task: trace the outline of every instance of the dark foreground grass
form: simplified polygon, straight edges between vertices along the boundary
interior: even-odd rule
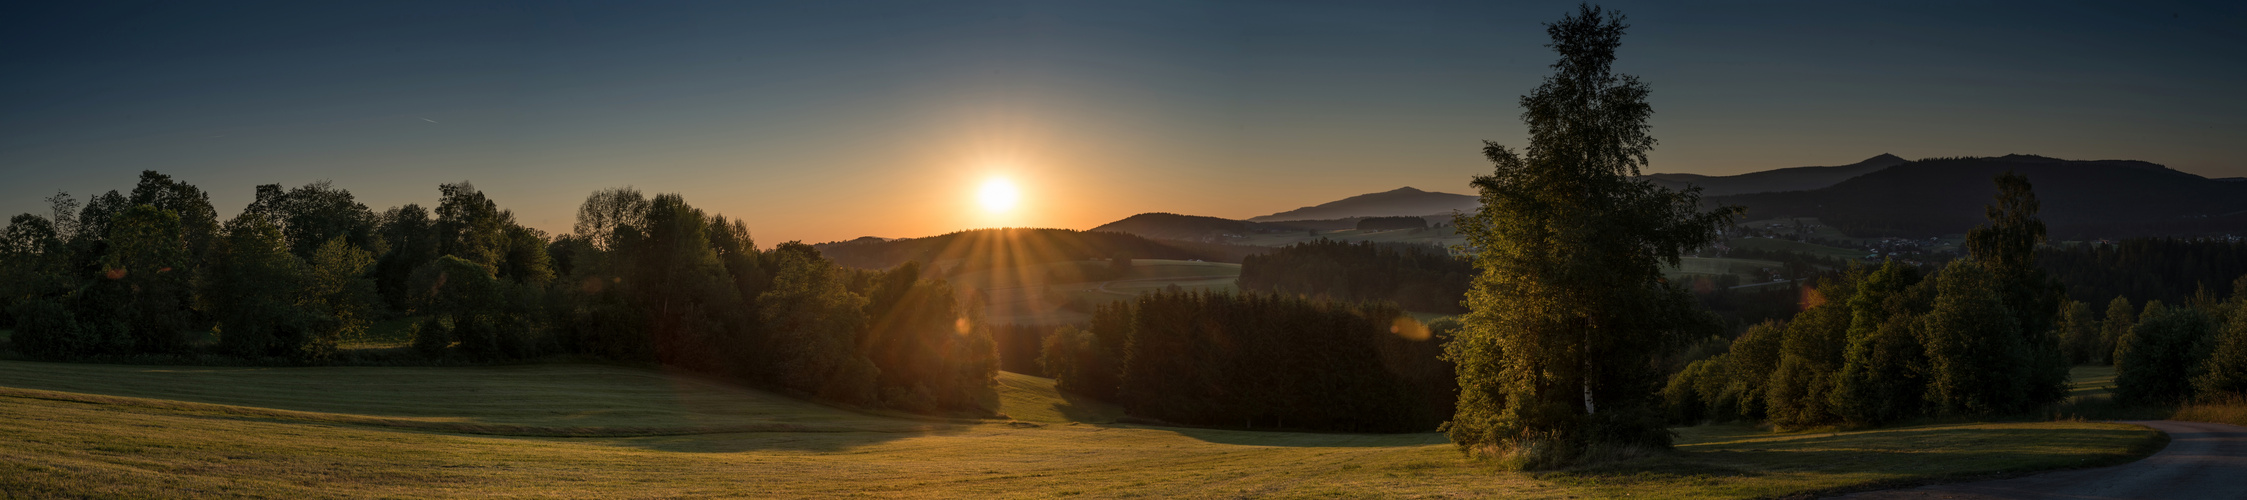
[[[1742,498],[2009,473],[2127,459],[2157,434],[2128,425],[2076,422],[1937,425],[1853,432],[1775,435],[1736,425],[1682,428],[1679,451],[1650,458],[1558,473],[1519,474],[1465,459],[1438,434],[1378,435],[1255,432],[1095,424],[1114,417],[1113,407],[1064,398],[1044,379],[1008,374],[1002,379],[1003,408],[1015,421],[939,422],[866,415],[651,371],[602,366],[203,369],[0,362],[0,433],[0,492],[30,497],[435,497],[480,496],[599,497],[1197,497],[1589,497]],[[803,425],[750,430],[722,425]],[[575,438],[538,433],[571,428]],[[667,435],[632,434],[653,428]]]

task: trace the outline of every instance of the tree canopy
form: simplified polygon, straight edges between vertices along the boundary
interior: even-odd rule
[[[1546,28],[1559,58],[1541,86],[1519,100],[1531,137],[1520,153],[1492,141],[1483,152],[1496,169],[1473,180],[1483,204],[1479,212],[1458,217],[1455,224],[1467,238],[1478,272],[1468,296],[1465,329],[1450,345],[1449,356],[1458,364],[1460,395],[1457,413],[1446,428],[1455,443],[1468,451],[1521,449],[1541,439],[1566,455],[1595,444],[1668,446],[1670,439],[1653,397],[1664,377],[1657,359],[1715,323],[1694,308],[1691,295],[1663,279],[1662,264],[1676,265],[1681,255],[1710,241],[1733,216],[1734,209],[1701,212],[1698,191],[1673,192],[1638,177],[1656,140],[1649,134],[1648,85],[1610,69],[1627,27],[1619,14],[1588,5]]]

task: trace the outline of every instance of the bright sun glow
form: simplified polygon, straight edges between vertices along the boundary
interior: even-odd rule
[[[1017,205],[1021,194],[1013,182],[1004,178],[992,178],[984,182],[978,193],[978,200],[987,211],[996,213],[1009,211]]]

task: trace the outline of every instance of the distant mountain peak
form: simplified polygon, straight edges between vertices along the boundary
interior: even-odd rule
[[[1869,163],[1895,163],[1899,164],[1909,161],[1905,159],[1888,153],[1884,153],[1860,162],[1860,164]]]
[[[1407,186],[1385,192],[1382,194],[1395,193],[1426,193],[1426,191]]]

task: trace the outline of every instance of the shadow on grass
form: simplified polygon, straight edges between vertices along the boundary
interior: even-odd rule
[[[1734,467],[1713,463],[1682,453],[1672,453],[1661,456],[1624,461],[1594,464],[1571,469],[1533,474],[1534,478],[1565,485],[1584,486],[1606,485],[1610,486],[1637,483],[1671,483],[1705,481],[1718,481],[1756,477],[1762,474]]]
[[[796,431],[727,433],[640,437],[612,439],[602,444],[656,451],[684,453],[734,453],[760,451],[839,452],[910,438],[961,435],[972,431],[976,425],[948,424],[933,424],[916,429],[884,431]]]
[[[1064,418],[1070,421],[1097,424],[1112,424],[1123,413],[1114,405],[1064,391],[1056,391],[1062,402],[1050,406]]]
[[[1713,486],[1757,477],[1863,473],[1868,481],[1803,493],[1819,495],[1915,486],[1952,481],[1994,479],[2063,470],[2107,466],[2134,461],[2156,452],[2167,442],[2162,434],[2141,429],[2001,429],[1941,426],[1930,428],[1902,428],[1817,435],[1766,434],[1737,441],[1681,447],[1679,451],[1634,460],[1595,464],[1531,475],[1537,479],[1565,485],[1627,488],[1648,485]]]
[[[1449,445],[1449,439],[1441,433],[1380,434],[1358,434],[1300,431],[1261,431],[1146,425],[1134,425],[1129,427],[1175,432],[1180,435],[1210,443],[1251,446],[1300,447],[1395,447],[1437,445]]]

